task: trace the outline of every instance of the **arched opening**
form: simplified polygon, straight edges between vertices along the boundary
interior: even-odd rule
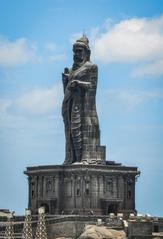
[[[158,225],[154,225],[154,232],[157,232],[155,233],[159,232],[159,226]]]
[[[116,203],[112,203],[108,205],[108,214],[111,213],[117,214],[117,204]]]
[[[49,205],[45,203],[41,204],[41,207],[44,207],[46,215],[47,214],[49,213]]]

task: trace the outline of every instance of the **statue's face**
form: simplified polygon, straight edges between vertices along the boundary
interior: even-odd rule
[[[81,64],[85,59],[85,53],[84,48],[80,47],[76,47],[74,50],[74,54],[73,58],[75,63]]]

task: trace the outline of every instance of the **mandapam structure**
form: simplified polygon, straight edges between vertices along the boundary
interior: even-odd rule
[[[98,74],[98,67],[90,61],[89,39],[84,35],[73,44],[74,63],[70,69],[65,68],[62,77],[64,96],[62,107],[62,114],[65,127],[66,150],[65,162],[61,165],[48,165],[44,166],[28,167],[25,173],[28,177],[29,187],[29,207],[34,215],[37,213],[39,207],[45,206],[46,213],[53,214],[96,214],[101,215],[105,214],[122,212],[128,214],[135,211],[135,183],[139,172],[136,167],[127,167],[111,161],[106,161],[105,156],[105,146],[101,146],[100,141],[100,134],[99,123],[96,108],[96,94]]]

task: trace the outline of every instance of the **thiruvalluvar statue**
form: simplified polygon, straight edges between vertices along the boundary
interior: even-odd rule
[[[92,164],[99,164],[104,163],[105,159],[105,146],[100,146],[100,136],[99,123],[96,108],[96,94],[97,82],[98,70],[97,65],[93,64],[90,60],[90,55],[91,53],[89,45],[89,39],[84,35],[74,43],[73,48],[73,64],[71,68],[65,68],[62,74],[62,78],[64,93],[64,97],[62,107],[62,114],[65,127],[66,149],[66,155],[64,163],[66,165],[75,163]]]

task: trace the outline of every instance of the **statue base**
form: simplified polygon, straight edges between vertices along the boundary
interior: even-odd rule
[[[37,214],[39,207],[44,206],[46,213],[53,214],[62,214],[99,215],[106,215],[110,213],[126,212],[130,213],[135,211],[135,182],[139,172],[136,167],[127,167],[107,160],[105,165],[89,165],[78,163],[67,165],[54,165],[48,166],[28,167],[24,174],[28,175],[29,185],[29,207],[33,214]]]

